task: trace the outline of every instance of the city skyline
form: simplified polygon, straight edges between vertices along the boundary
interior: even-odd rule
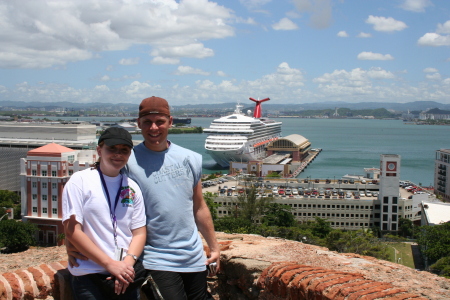
[[[273,104],[336,102],[391,102],[434,101],[450,105],[450,3],[442,0],[351,1],[337,0],[252,0],[230,1],[185,0],[147,1],[52,1],[51,0],[0,2],[2,37],[0,41],[0,101],[8,101],[137,103],[144,98],[153,95],[165,97],[174,105],[247,101],[248,97],[259,98],[271,97]]]

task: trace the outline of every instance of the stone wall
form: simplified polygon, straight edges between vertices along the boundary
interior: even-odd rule
[[[338,254],[327,249],[298,242],[275,238],[264,238],[260,236],[251,235],[216,233],[222,248],[221,263],[221,274],[208,280],[209,287],[215,299],[264,299],[268,300],[283,299],[307,299],[322,300],[340,299],[344,300],[393,299],[412,299],[417,300],[430,299],[437,300],[450,299],[450,280],[422,271],[418,271],[402,265],[354,254]],[[49,262],[36,266],[30,266],[0,274],[0,299],[58,299],[71,300],[70,288],[67,281],[68,280],[67,262]],[[64,254],[64,247],[55,247]]]

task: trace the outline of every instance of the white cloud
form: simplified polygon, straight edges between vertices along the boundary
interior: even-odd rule
[[[298,29],[298,26],[293,22],[289,19],[285,17],[286,18],[281,19],[278,23],[273,24],[272,27],[275,30],[293,30]]]
[[[423,71],[423,72],[428,73],[434,73],[438,72],[438,69],[429,67],[430,68],[425,68]]]
[[[175,65],[173,64],[178,64],[180,61],[180,59],[176,58],[170,58],[158,56],[155,56],[151,61],[151,63],[157,65],[170,64]]]
[[[404,0],[404,1],[400,6],[402,9],[415,12],[425,12],[425,8],[433,5],[431,1],[429,0]]]
[[[371,15],[369,15],[365,22],[369,24],[373,25],[374,30],[379,31],[387,32],[396,31],[400,31],[405,29],[408,27],[404,22],[393,19],[395,18],[389,17],[387,18],[383,17],[379,17]]]
[[[441,75],[438,73],[434,73],[432,74],[427,74],[425,75],[426,79],[434,81],[440,81],[441,79]]]
[[[221,71],[217,71],[217,75],[221,77],[226,77],[227,75],[225,72]]]
[[[337,34],[338,37],[348,37],[349,36],[346,31],[339,31]]]
[[[313,28],[322,29],[326,28],[330,26],[332,22],[332,0],[293,0],[295,7],[301,12],[305,12],[310,13],[310,24]]]
[[[424,36],[420,37],[418,41],[418,45],[425,46],[450,46],[450,35],[445,36],[435,33],[426,33]]]
[[[121,59],[119,62],[120,65],[135,65],[139,63],[139,57],[137,57],[135,58]]]
[[[109,87],[108,87],[105,85],[99,85],[95,86],[94,90],[97,91],[104,92],[108,92],[110,91]]]
[[[369,33],[360,32],[357,36],[359,38],[369,38],[373,36]]]
[[[199,43],[194,43],[181,46],[159,47],[151,52],[151,56],[158,56],[166,58],[182,57],[201,58],[210,57],[214,55],[214,50],[207,48],[205,48],[203,44]]]
[[[437,26],[436,32],[442,34],[450,34],[450,20],[448,22],[447,20],[444,24],[440,24],[440,22]]]
[[[188,66],[179,66],[174,74],[177,75],[184,75],[193,74],[198,75],[202,75],[206,76],[211,74],[210,73],[205,71]]]
[[[372,79],[391,79],[395,78],[395,76],[392,72],[384,70],[380,68],[371,68],[367,73],[368,77]]]
[[[367,52],[362,52],[358,54],[357,58],[360,60],[391,60],[395,59],[389,54],[385,54],[385,55],[379,53]]]
[[[106,82],[111,80],[111,78],[107,75],[105,75],[101,77],[100,80],[101,81],[102,81]]]
[[[173,58],[188,57],[202,58],[212,56],[214,52],[198,42],[234,36],[234,28],[229,25],[233,20],[235,14],[228,8],[206,0],[189,1],[185,0],[145,1],[126,1],[66,0],[64,1],[46,1],[0,2],[0,67],[11,68],[46,68],[65,65],[66,63],[92,59],[98,52],[107,51],[125,50],[134,45],[142,45],[153,48],[157,56]],[[199,50],[198,54],[192,54],[192,48]]]

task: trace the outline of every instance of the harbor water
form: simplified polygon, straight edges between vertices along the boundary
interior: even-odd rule
[[[303,178],[309,177],[327,179],[337,179],[346,174],[364,175],[364,168],[374,167],[379,168],[380,154],[396,154],[401,155],[401,172],[400,176],[402,180],[409,180],[425,186],[433,185],[434,179],[434,165],[435,151],[444,148],[450,148],[450,126],[414,125],[406,125],[400,120],[343,119],[311,119],[289,118],[279,118],[275,120],[283,122],[282,135],[299,134],[311,141],[312,148],[322,148],[323,150],[317,157],[298,177]],[[174,135],[168,136],[172,141],[182,146],[203,154],[204,165],[204,172],[209,173],[222,169],[205,153],[204,146],[206,134],[191,134],[189,135]],[[192,126],[208,127],[213,118],[192,118]]]
[[[337,179],[346,174],[364,175],[364,168],[379,167],[380,154],[396,154],[401,155],[401,172],[400,176],[402,180],[409,180],[425,186],[433,185],[434,179],[434,159],[436,150],[450,148],[450,126],[424,125],[408,125],[399,120],[347,119],[312,119],[290,118],[275,118],[275,120],[283,122],[282,129],[282,135],[299,134],[311,141],[312,148],[322,148],[323,150],[314,161],[297,177],[308,178]],[[203,155],[203,173],[211,173],[222,170],[224,174],[229,171],[218,166],[204,150],[204,144],[207,134],[173,134],[168,137],[173,142]],[[209,127],[214,118],[192,118],[191,126]],[[94,118],[98,121],[109,121],[120,120],[119,118]],[[134,135],[133,139],[142,141],[142,135]],[[93,117],[88,118],[72,118],[87,121],[92,121]]]

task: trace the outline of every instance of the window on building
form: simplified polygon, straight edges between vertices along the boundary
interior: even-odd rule
[[[57,171],[56,170],[52,170],[52,177],[57,177]]]
[[[42,170],[41,173],[42,176],[47,176],[47,170]]]
[[[42,199],[43,201],[47,201],[47,195],[42,195]]]
[[[37,182],[32,182],[32,186],[33,188],[37,188]]]
[[[388,230],[388,224],[387,223],[383,223],[382,226],[383,230]]]
[[[36,176],[37,174],[37,170],[32,170],[31,172],[32,176]]]
[[[57,208],[52,208],[52,214],[56,215],[57,213]]]
[[[42,188],[45,189],[47,188],[47,182],[42,182]]]
[[[37,207],[33,207],[32,209],[33,213],[37,213]]]
[[[57,187],[57,183],[52,183],[52,189],[56,189]]]
[[[42,213],[45,214],[47,213],[47,208],[45,207],[42,208]]]
[[[383,207],[383,212],[388,212],[388,207],[389,206],[385,205]]]
[[[69,170],[68,172],[69,176],[73,175],[73,170]]]
[[[75,156],[73,155],[69,155],[68,157],[68,161],[69,163],[73,163],[75,158]]]
[[[383,216],[383,221],[388,221],[388,216],[389,215],[385,214]]]
[[[397,212],[397,206],[392,206],[392,212],[395,213]]]
[[[397,221],[397,215],[392,215],[392,221],[395,222]]]
[[[37,200],[37,194],[33,194],[32,196],[32,200]]]
[[[387,197],[383,197],[383,203],[388,204],[389,202],[389,198]]]
[[[57,196],[56,195],[52,195],[52,201],[57,201]]]
[[[393,204],[398,204],[398,197],[393,197]]]
[[[397,231],[397,224],[391,224],[392,228],[392,231]]]

